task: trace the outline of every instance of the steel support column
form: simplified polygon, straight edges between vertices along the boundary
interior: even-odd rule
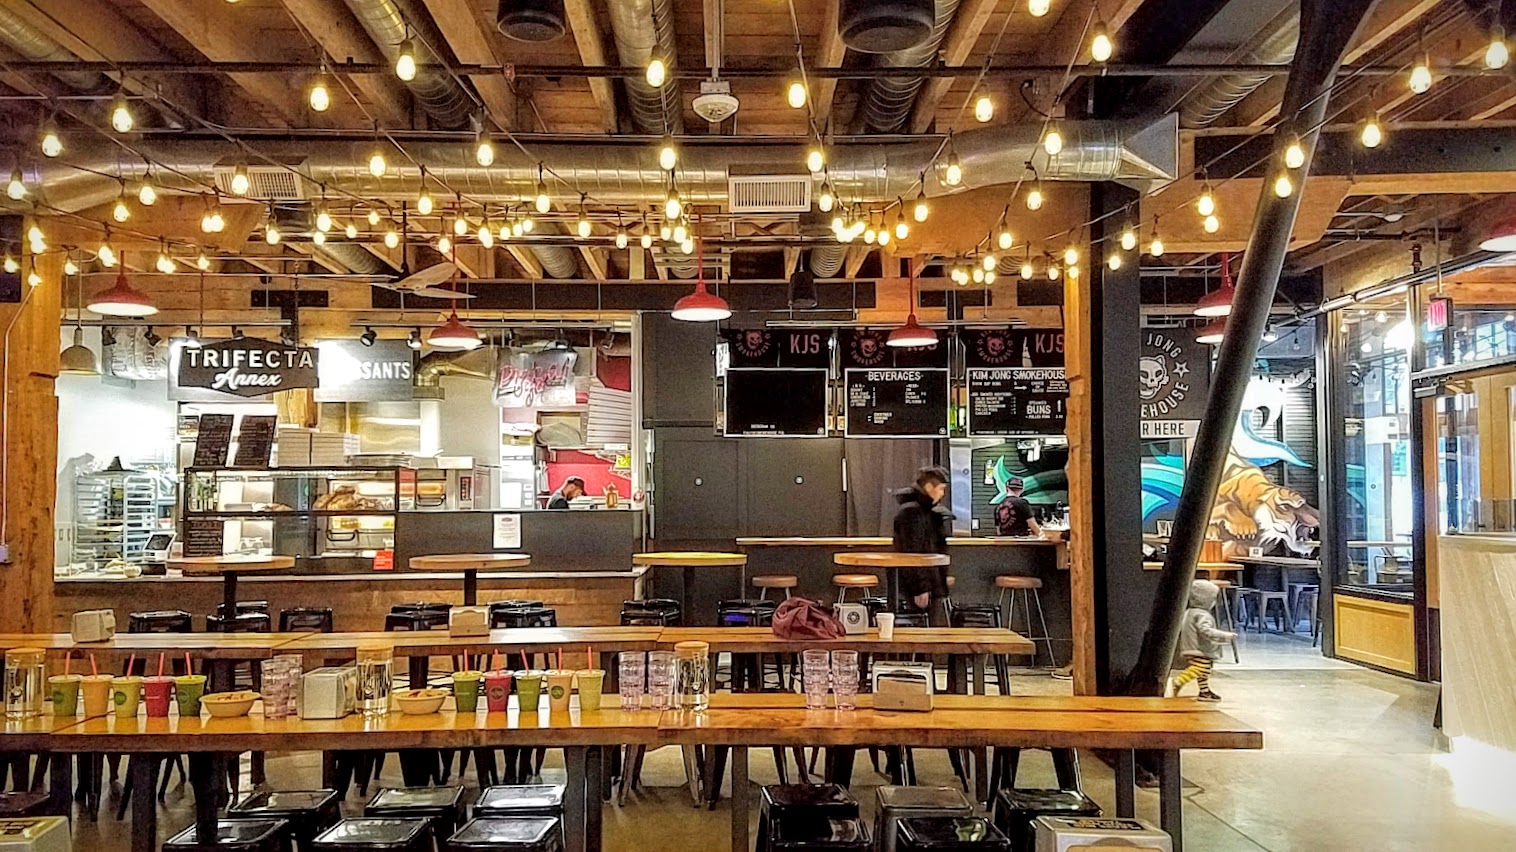
[[[1130,695],[1161,695],[1222,473],[1226,465],[1235,424],[1261,336],[1265,328],[1300,203],[1304,179],[1309,172],[1319,129],[1325,120],[1330,91],[1352,36],[1375,0],[1301,0],[1301,35],[1281,106],[1282,123],[1275,129],[1271,170],[1259,198],[1233,304],[1211,384],[1211,391],[1187,469],[1168,552],[1138,659],[1125,688]],[[1306,154],[1303,167],[1288,172],[1295,190],[1283,199],[1274,192],[1274,177],[1285,172],[1283,150],[1296,137]]]

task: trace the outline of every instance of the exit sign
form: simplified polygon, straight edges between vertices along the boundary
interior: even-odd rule
[[[1451,320],[1453,308],[1453,300],[1449,297],[1435,297],[1429,300],[1427,307],[1427,318],[1426,327],[1428,331],[1439,331],[1447,328]]]

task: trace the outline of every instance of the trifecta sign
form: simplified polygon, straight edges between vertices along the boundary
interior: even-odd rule
[[[205,390],[242,397],[255,397],[286,390],[317,387],[317,351],[310,347],[299,347],[253,338],[240,338],[206,343],[200,347],[182,346],[178,354],[177,384],[181,388]]]
[[[362,402],[407,401],[413,399],[416,355],[403,340],[377,340],[369,347],[354,339],[321,340],[317,345],[320,354],[318,371],[319,383],[314,395],[317,402]]]

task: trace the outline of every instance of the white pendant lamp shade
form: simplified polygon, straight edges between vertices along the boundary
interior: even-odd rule
[[[1212,345],[1222,343],[1226,330],[1227,319],[1223,317],[1214,319],[1199,331],[1195,339],[1197,343]]]
[[[88,310],[106,316],[133,317],[144,317],[156,314],[158,309],[145,294],[131,287],[122,268],[118,273],[115,285],[93,296],[87,305]]]
[[[1499,252],[1516,252],[1516,218],[1505,220],[1493,228],[1487,237],[1479,243],[1479,248],[1486,251]]]

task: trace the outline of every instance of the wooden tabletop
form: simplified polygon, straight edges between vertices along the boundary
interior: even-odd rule
[[[308,635],[304,633],[236,633],[201,632],[197,633],[118,633],[109,641],[84,643],[75,642],[70,633],[36,634],[0,634],[0,651],[17,647],[35,647],[50,651],[74,650],[80,654],[94,653],[121,656],[133,653],[140,655],[163,652],[180,659],[186,651],[201,659],[245,660],[266,659],[287,643]],[[83,667],[88,668],[87,658],[82,658]]]
[[[736,544],[741,547],[754,546],[772,546],[776,547],[793,546],[872,547],[890,547],[894,541],[888,537],[741,537],[736,539]],[[1028,545],[1059,545],[1063,542],[1033,537],[978,536],[964,536],[948,538],[948,546],[1005,546]]]
[[[408,567],[413,570],[452,571],[471,569],[502,569],[526,567],[532,562],[529,554],[515,553],[489,553],[487,554],[442,554],[417,556],[410,559]]]
[[[877,629],[836,639],[822,640],[796,640],[779,638],[767,627],[706,628],[702,627],[671,627],[662,629],[659,644],[668,648],[681,641],[701,641],[709,643],[711,652],[754,653],[794,653],[809,649],[828,650],[852,650],[880,655],[891,653],[1032,655],[1035,649],[1033,643],[1011,630],[1002,628],[897,628],[891,640],[880,640]]]
[[[1232,557],[1233,561],[1246,564],[1290,568],[1319,569],[1321,561],[1314,559],[1291,557],[1263,556],[1265,557],[1237,556]]]
[[[380,646],[393,647],[397,656],[445,656],[462,653],[479,653],[498,649],[506,652],[551,653],[560,649],[575,656],[576,667],[589,646],[598,652],[653,650],[659,647],[660,627],[637,627],[605,626],[600,627],[515,628],[492,630],[488,635],[452,637],[446,630],[418,631],[382,631],[304,634],[279,648],[280,653],[302,653],[314,656],[329,655],[334,658],[353,654],[358,647]],[[509,664],[513,669],[520,660],[511,660]]]
[[[675,567],[730,567],[745,566],[747,562],[747,555],[738,553],[690,551],[688,552],[650,552],[634,554],[632,560],[635,565]]]
[[[291,569],[295,564],[295,558],[290,556],[275,556],[224,555],[213,557],[197,557],[168,560],[168,566],[179,568],[187,576],[218,575],[233,571],[240,573]]]
[[[901,568],[942,567],[950,564],[950,559],[946,554],[881,552],[840,552],[833,555],[834,564],[850,567],[875,568]]]
[[[1239,564],[1230,562],[1199,562],[1196,567],[1199,571],[1223,572],[1243,570],[1243,566]],[[1156,571],[1161,570],[1164,563],[1159,561],[1143,561],[1143,570]]]

